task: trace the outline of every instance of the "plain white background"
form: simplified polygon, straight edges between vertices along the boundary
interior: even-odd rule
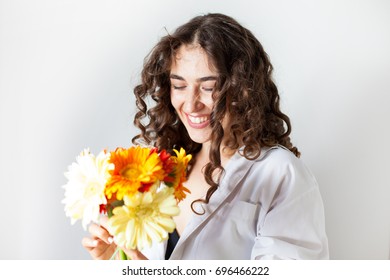
[[[302,152],[302,158],[317,177],[325,205],[331,259],[388,259],[390,250],[390,189],[388,176],[390,172],[389,94],[390,76],[390,2],[382,0],[345,1],[281,1],[181,1],[67,0],[0,0],[0,259],[90,259],[81,246],[81,239],[85,234],[79,222],[73,227],[65,216],[61,201],[65,192],[61,187],[66,181],[63,173],[83,148],[88,147],[96,154],[103,148],[112,149],[118,146],[128,146],[136,131],[133,126],[134,102],[132,91],[137,82],[144,58],[159,38],[194,16],[210,12],[220,12],[232,16],[255,33],[269,55],[275,68],[274,77],[280,91],[283,110],[291,117],[293,128],[292,139]]]

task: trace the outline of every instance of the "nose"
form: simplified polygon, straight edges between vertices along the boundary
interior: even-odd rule
[[[184,108],[186,112],[196,112],[200,110],[204,107],[204,105],[201,100],[200,95],[199,88],[195,86],[188,88],[188,92],[186,94]]]

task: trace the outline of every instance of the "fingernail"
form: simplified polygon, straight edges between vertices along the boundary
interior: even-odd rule
[[[96,247],[98,245],[98,241],[96,240],[95,240],[92,242],[92,246]]]
[[[113,237],[108,237],[108,240],[109,244],[113,243],[114,240]]]

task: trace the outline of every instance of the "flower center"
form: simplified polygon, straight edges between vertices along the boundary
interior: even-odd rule
[[[138,218],[141,220],[145,219],[145,217],[153,217],[154,211],[153,207],[147,206],[138,206],[136,209],[135,214],[137,217]]]
[[[127,165],[126,167],[122,169],[121,173],[121,177],[122,176],[128,179],[132,180],[136,180],[142,173],[137,164],[132,163],[132,164]]]
[[[90,199],[92,197],[96,196],[97,193],[100,188],[100,184],[96,182],[89,182],[85,188],[84,189],[84,197],[88,199]]]

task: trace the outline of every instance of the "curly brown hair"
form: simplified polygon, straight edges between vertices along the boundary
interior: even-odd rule
[[[210,118],[210,125],[212,129],[209,163],[205,166],[204,173],[206,182],[210,185],[205,198],[194,201],[209,202],[211,196],[218,188],[220,176],[213,179],[213,173],[221,175],[224,170],[221,164],[221,144],[232,150],[240,150],[241,155],[250,160],[258,158],[262,147],[273,146],[278,144],[286,147],[299,157],[300,153],[292,144],[289,137],[291,130],[290,120],[280,109],[278,89],[272,79],[273,68],[267,55],[260,43],[251,32],[229,16],[214,13],[195,17],[187,23],[177,28],[174,33],[164,36],[145,59],[142,74],[142,82],[134,88],[134,92],[136,99],[137,112],[134,119],[134,124],[141,130],[140,134],[133,138],[133,143],[138,144],[142,140],[148,144],[171,152],[174,147],[182,147],[195,158],[202,145],[191,140],[183,124],[176,113],[170,101],[170,69],[176,53],[182,45],[199,45],[206,53],[212,66],[217,70],[218,76],[215,89],[213,93],[214,106]],[[222,123],[226,114],[229,118],[229,123],[227,129],[230,135],[226,135]],[[154,102],[153,106],[148,109],[147,103],[149,96]],[[146,117],[147,123],[142,122]]]

